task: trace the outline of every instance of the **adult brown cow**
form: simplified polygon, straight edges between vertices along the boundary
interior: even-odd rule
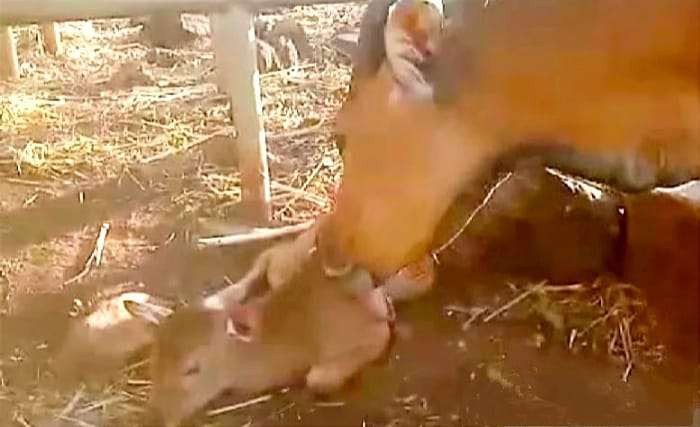
[[[700,3],[696,0],[639,0],[633,3],[623,0],[495,0],[484,6],[483,0],[464,0],[459,18],[445,37],[433,71],[438,103],[408,103],[398,106],[387,103],[390,83],[379,78],[369,83],[346,106],[337,119],[340,131],[346,135],[345,169],[333,222],[336,243],[347,256],[376,273],[389,273],[423,256],[436,242],[435,230],[458,195],[474,208],[482,198],[484,186],[499,168],[508,168],[521,159],[531,159],[631,191],[679,183],[700,175],[700,94],[698,89],[700,60]]]

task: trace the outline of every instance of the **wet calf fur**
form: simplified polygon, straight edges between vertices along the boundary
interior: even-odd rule
[[[368,301],[361,302],[338,281],[357,280],[353,272],[333,281],[324,274],[316,256],[304,262],[302,269],[288,284],[244,304],[229,300],[220,309],[198,306],[179,311],[159,327],[151,361],[153,386],[151,404],[167,426],[176,426],[225,390],[252,393],[305,380],[308,387],[319,392],[328,392],[338,389],[363,366],[382,355],[389,342],[388,308],[381,292],[375,292],[374,310],[368,310]],[[377,316],[377,310],[383,310],[387,316]],[[359,280],[370,280],[369,275],[365,275]]]
[[[340,245],[349,256],[373,272],[389,273],[423,256],[433,245],[434,231],[450,205],[460,193],[470,195],[473,208],[480,202],[494,167],[503,157],[532,157],[545,164],[551,161],[559,168],[635,191],[661,184],[675,184],[700,174],[700,98],[698,87],[700,48],[700,4],[695,0],[639,0],[632,9],[624,0],[531,0],[500,0],[485,7],[480,0],[462,0],[462,11],[445,36],[433,71],[438,104],[386,105],[391,85],[379,78],[366,82],[344,109],[340,118],[345,136],[344,175],[333,220]]]

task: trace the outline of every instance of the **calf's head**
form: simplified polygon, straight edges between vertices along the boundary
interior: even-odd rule
[[[158,337],[154,347],[151,359],[151,374],[154,385],[150,402],[166,426],[175,426],[221,392],[226,385],[221,374],[227,369],[227,340],[222,338],[226,335],[226,316],[222,310],[186,309],[175,314],[170,321],[160,326]]]
[[[307,384],[312,387],[340,386],[363,365],[379,356],[389,340],[387,317],[381,315],[383,307],[374,307],[378,302],[359,299],[341,283],[331,283],[340,279],[329,279],[324,274],[316,256],[301,272],[285,285],[242,304],[229,300],[217,307],[201,304],[180,310],[159,327],[151,358],[152,382],[151,406],[167,426],[177,426],[226,390],[247,394],[296,383],[308,375]],[[344,370],[325,367],[336,357],[345,358],[349,355],[353,362]]]

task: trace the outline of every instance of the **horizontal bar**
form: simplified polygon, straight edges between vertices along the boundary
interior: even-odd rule
[[[126,17],[148,15],[163,12],[179,11],[186,13],[214,13],[223,11],[228,7],[235,4],[255,11],[263,9],[282,7],[291,7],[305,5],[363,2],[368,0],[0,0],[0,25],[18,25],[44,22]]]
[[[123,17],[149,15],[157,13],[177,10],[196,13],[216,12],[226,7],[226,2],[222,0],[0,0],[0,24],[9,25],[16,25],[43,22]]]
[[[239,3],[245,4],[248,7],[258,10],[282,7],[286,7],[287,8],[299,6],[320,5],[351,3],[366,3],[370,0],[239,0]]]

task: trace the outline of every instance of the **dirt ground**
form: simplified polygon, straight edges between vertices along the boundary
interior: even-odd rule
[[[213,84],[213,57],[205,18],[189,17],[199,35],[179,49],[152,48],[130,20],[106,20],[60,24],[65,51],[54,59],[37,48],[37,27],[18,29],[22,80],[0,84],[0,426],[150,426],[145,410],[149,383],[142,355],[121,370],[112,382],[95,387],[58,385],[50,361],[62,344],[77,299],[87,305],[105,295],[133,288],[181,301],[206,293],[225,276],[235,281],[249,265],[260,245],[199,251],[187,244],[192,235],[235,230],[240,190],[236,167],[235,124],[228,118],[227,102]],[[275,391],[256,402],[240,396],[224,396],[212,409],[247,400],[249,405],[217,415],[199,417],[195,425],[413,426],[558,424],[635,425],[690,425],[698,390],[689,367],[679,375],[677,366],[669,373],[663,366],[639,364],[624,382],[625,364],[603,352],[569,350],[564,336],[524,310],[498,321],[463,327],[475,308],[503,304],[524,288],[510,288],[503,278],[478,276],[461,269],[441,268],[436,292],[428,298],[399,307],[398,339],[387,359],[365,370],[359,379],[338,395],[319,400],[296,388]],[[332,120],[347,90],[349,62],[329,46],[335,31],[358,24],[363,6],[302,7],[263,15],[271,22],[289,15],[304,27],[314,51],[312,58],[290,68],[261,75],[275,218],[280,223],[300,223],[329,209],[332,190],[342,171],[331,133]],[[103,223],[110,224],[102,262],[78,281]]]

